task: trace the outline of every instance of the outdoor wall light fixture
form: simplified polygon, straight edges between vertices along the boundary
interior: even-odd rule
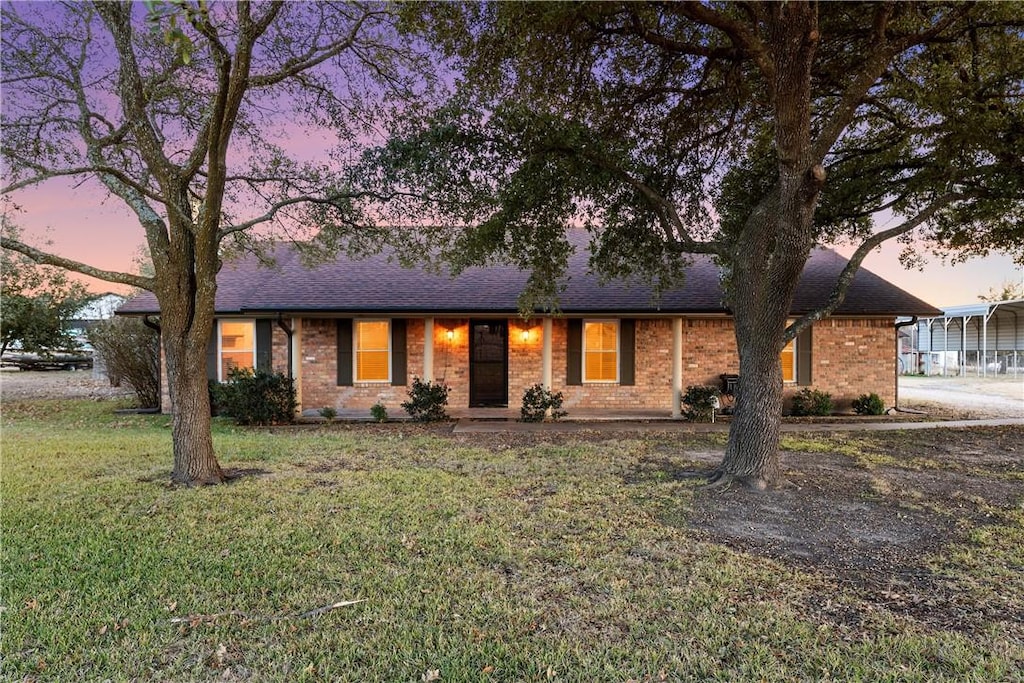
[[[529,329],[523,329],[521,333],[521,337],[523,342],[527,342],[528,341],[530,336],[530,332]]]
[[[453,329],[448,329],[446,333],[446,336],[448,341],[452,341],[454,339],[455,333]]]

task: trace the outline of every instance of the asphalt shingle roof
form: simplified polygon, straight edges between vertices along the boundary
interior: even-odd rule
[[[509,265],[470,268],[454,278],[415,268],[406,269],[385,254],[354,260],[342,255],[330,262],[312,267],[305,266],[296,251],[285,244],[274,249],[275,268],[266,267],[251,255],[225,265],[218,276],[217,314],[320,313],[345,314],[443,314],[516,313],[518,298],[526,284],[529,274]],[[619,280],[601,284],[597,276],[588,271],[587,254],[579,250],[570,258],[565,289],[559,297],[560,310],[566,314],[723,313],[719,268],[707,257],[695,256],[682,286],[655,297],[651,288],[639,282]],[[852,282],[846,298],[834,315],[940,315],[941,311],[861,267]],[[799,314],[821,306],[847,260],[830,249],[817,249],[810,257],[797,290],[792,313]],[[147,293],[134,298],[119,309],[120,314],[158,314],[155,296]]]

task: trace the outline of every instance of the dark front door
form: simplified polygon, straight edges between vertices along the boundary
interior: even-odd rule
[[[492,321],[470,320],[470,407],[508,407],[508,368],[507,359],[508,329],[507,320]]]

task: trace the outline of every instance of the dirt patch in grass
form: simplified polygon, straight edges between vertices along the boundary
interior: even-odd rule
[[[1017,525],[1013,514],[1021,509],[1024,490],[1024,432],[1018,427],[977,429],[933,430],[909,433],[871,433],[852,437],[840,434],[789,444],[806,449],[784,451],[783,464],[792,487],[768,492],[699,490],[687,521],[706,535],[706,539],[825,574],[839,588],[851,589],[867,598],[856,609],[836,603],[829,595],[811,596],[809,608],[824,620],[856,627],[867,611],[878,606],[934,627],[975,632],[997,624],[1024,638],[1024,598],[1019,579],[1014,585],[964,585],[957,576],[958,554],[962,548],[984,555],[1011,571],[1020,564],[1020,549],[1006,556],[976,540],[979,531],[990,525]],[[713,466],[717,453],[691,454],[697,462]]]
[[[96,400],[134,396],[128,386],[112,387],[107,379],[93,377],[91,371],[23,371],[6,368],[0,371],[0,397],[5,402],[13,400],[60,399],[85,398]]]

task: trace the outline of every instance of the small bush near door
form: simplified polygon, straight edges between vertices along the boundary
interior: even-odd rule
[[[883,401],[878,394],[874,393],[863,394],[852,402],[853,410],[859,415],[882,415],[885,409]]]
[[[279,373],[270,373],[263,371],[254,372],[249,369],[232,369],[226,383],[214,386],[215,403],[220,413],[231,416],[238,425],[264,425],[285,424],[293,422],[296,408],[296,393],[293,379]]]
[[[826,416],[831,414],[833,409],[833,404],[831,396],[829,393],[807,388],[805,388],[794,395],[791,413],[794,416]]]
[[[524,392],[521,409],[521,422],[544,422],[550,408],[550,417],[553,422],[569,414],[561,409],[563,402],[563,395],[560,391],[553,393],[540,384],[535,384]]]
[[[422,422],[442,421],[448,418],[445,408],[448,402],[449,387],[443,382],[423,381],[416,376],[408,393],[409,401],[404,402],[400,405],[414,420]]]
[[[716,404],[721,392],[717,386],[690,385],[682,396],[682,403],[684,404],[683,417],[690,421],[696,421],[707,422],[711,421]]]

